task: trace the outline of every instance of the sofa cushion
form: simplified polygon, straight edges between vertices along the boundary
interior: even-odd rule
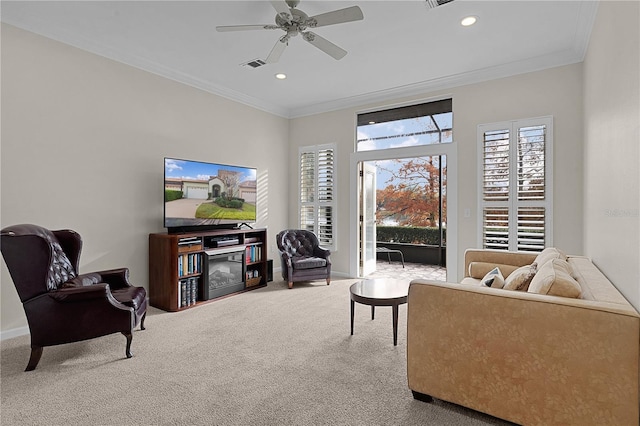
[[[505,278],[511,273],[516,270],[518,266],[503,264],[492,263],[484,262],[470,262],[469,265],[468,276],[477,279],[481,279],[495,268],[498,267]]]
[[[579,298],[581,293],[581,288],[578,282],[572,278],[572,268],[567,262],[561,259],[554,259],[544,264],[532,279],[527,292],[573,298]]]
[[[568,258],[569,265],[572,266],[572,276],[579,284],[581,288],[581,299],[592,300],[620,305],[629,305],[629,303],[621,293],[617,289],[595,265],[590,258],[582,256],[572,256]]]
[[[506,278],[504,287],[503,288],[508,290],[527,291],[532,279],[536,273],[537,268],[537,264],[533,262],[533,264],[520,267],[514,271]]]
[[[544,264],[551,260],[558,259],[565,261],[567,260],[567,256],[560,250],[556,248],[552,247],[548,247],[539,253],[534,262],[541,268]]]
[[[309,269],[323,267],[327,265],[326,259],[316,257],[304,256],[296,256],[292,258],[292,265],[294,269]]]
[[[469,277],[464,277],[460,282],[460,284],[467,285],[477,286],[481,286],[482,285],[480,279],[473,278]]]
[[[488,287],[497,288],[503,288],[505,283],[504,278],[499,268],[496,267],[485,275],[480,282],[480,285]]]

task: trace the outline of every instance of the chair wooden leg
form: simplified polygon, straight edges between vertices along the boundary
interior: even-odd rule
[[[141,319],[140,326],[141,330],[145,330],[144,323],[144,322],[146,318],[146,312],[145,312],[142,317]]]
[[[131,352],[132,335],[133,334],[129,333],[122,332],[122,333],[126,338],[126,352],[125,350],[126,356],[127,358],[131,358],[133,356]]]
[[[330,278],[329,276],[326,280],[327,285],[330,285]]]
[[[43,352],[43,348],[41,347],[36,347],[32,346],[32,348],[30,358],[27,366],[25,370],[26,371],[33,371],[36,367],[39,362],[40,359]]]
[[[288,284],[288,288],[291,289],[293,288],[293,282],[289,281]]]

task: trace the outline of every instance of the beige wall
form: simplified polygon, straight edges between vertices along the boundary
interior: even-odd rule
[[[148,287],[148,233],[163,231],[163,156],[252,166],[258,168],[259,190],[259,226],[267,226],[271,235],[287,225],[288,179],[286,167],[279,166],[287,154],[288,120],[240,104],[3,24],[2,28],[1,181],[1,226],[21,223],[36,223],[54,229],[71,228],[82,234],[84,245],[81,261],[81,272],[124,266],[130,267],[132,283]],[[1,331],[20,329],[27,322],[4,262],[1,262]]]
[[[133,282],[147,287],[147,234],[162,231],[162,157],[171,156],[256,166],[259,171],[259,226],[268,226],[271,236],[279,229],[297,224],[297,154],[299,145],[338,143],[338,249],[333,258],[335,272],[349,272],[349,202],[354,193],[349,186],[349,156],[354,147],[356,111],[448,95],[454,98],[455,139],[458,150],[458,257],[468,247],[477,247],[477,201],[476,132],[477,124],[546,115],[554,116],[554,244],[569,253],[587,253],[636,307],[640,308],[639,157],[639,91],[638,2],[602,2],[584,63],[429,93],[419,93],[414,97],[287,120],[2,24],[1,185],[0,226],[32,221],[54,229],[71,227],[82,233],[85,243],[81,263],[81,272],[129,265]],[[25,317],[5,266],[1,262],[0,331],[5,332],[26,326]],[[274,244],[269,244],[270,257],[276,260]],[[471,219],[463,216],[464,209],[471,209]],[[282,159],[289,157],[288,167],[282,166]]]
[[[585,252],[636,308],[640,309],[640,177],[639,169],[640,155],[640,3],[636,1],[605,1],[600,3],[587,54],[584,62],[585,170],[584,222]]]
[[[457,145],[458,165],[458,215],[457,219],[458,259],[462,258],[465,248],[478,247],[477,206],[477,125],[485,123],[550,115],[554,117],[554,244],[570,253],[583,253],[582,224],[582,212],[576,206],[582,206],[582,143],[583,139],[582,104],[582,64],[576,64],[562,67],[429,93],[421,93],[412,98],[398,99],[377,105],[370,105],[291,120],[290,137],[291,148],[289,176],[292,182],[296,182],[298,146],[336,142],[339,146],[338,185],[338,247],[336,255],[332,256],[333,271],[349,272],[349,199],[355,196],[353,189],[349,187],[349,154],[354,150],[355,118],[358,111],[386,107],[395,104],[445,96],[452,96],[454,115],[454,140]],[[289,216],[293,221],[297,216],[297,204],[293,201],[289,207]],[[469,218],[464,217],[465,208],[472,212]],[[453,225],[450,219],[447,227],[451,230]],[[459,259],[458,264],[462,269],[463,262]]]

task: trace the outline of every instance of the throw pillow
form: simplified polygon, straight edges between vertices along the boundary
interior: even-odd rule
[[[477,279],[481,279],[489,272],[496,267],[494,263],[480,262],[470,262],[468,273],[470,277]]]
[[[502,264],[483,262],[470,262],[468,273],[469,277],[477,279],[481,279],[495,268],[498,266],[503,276],[506,276],[518,268],[517,266]]]
[[[548,247],[539,253],[534,261],[540,268],[550,260],[559,259],[566,261],[567,257],[564,253],[556,248],[552,247]]]
[[[536,273],[537,268],[537,264],[533,262],[533,264],[520,267],[507,276],[505,282],[504,289],[511,290],[523,291],[527,291],[532,279]]]
[[[480,282],[481,286],[496,288],[500,288],[499,289],[503,288],[505,283],[504,278],[499,268],[496,267],[485,275]]]
[[[566,261],[559,259],[555,259],[544,264],[533,278],[529,287],[528,292],[574,298],[579,298],[581,294],[581,288],[578,282],[571,277],[572,268]]]

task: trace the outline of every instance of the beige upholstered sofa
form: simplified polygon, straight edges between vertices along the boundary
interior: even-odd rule
[[[409,288],[407,351],[408,385],[417,400],[429,401],[434,397],[523,425],[637,425],[639,420],[639,371],[640,317],[636,311],[587,257],[567,256],[570,275],[579,285],[578,297],[564,297],[546,294],[566,277],[561,269],[546,267],[546,276],[530,282],[528,290],[517,291],[488,287],[480,283],[484,275],[497,266],[507,281],[516,268],[536,262],[536,254],[483,250],[468,250],[465,255],[465,277],[460,284],[414,279]],[[543,265],[536,265],[534,279],[543,272]],[[563,263],[554,259],[552,265]]]

